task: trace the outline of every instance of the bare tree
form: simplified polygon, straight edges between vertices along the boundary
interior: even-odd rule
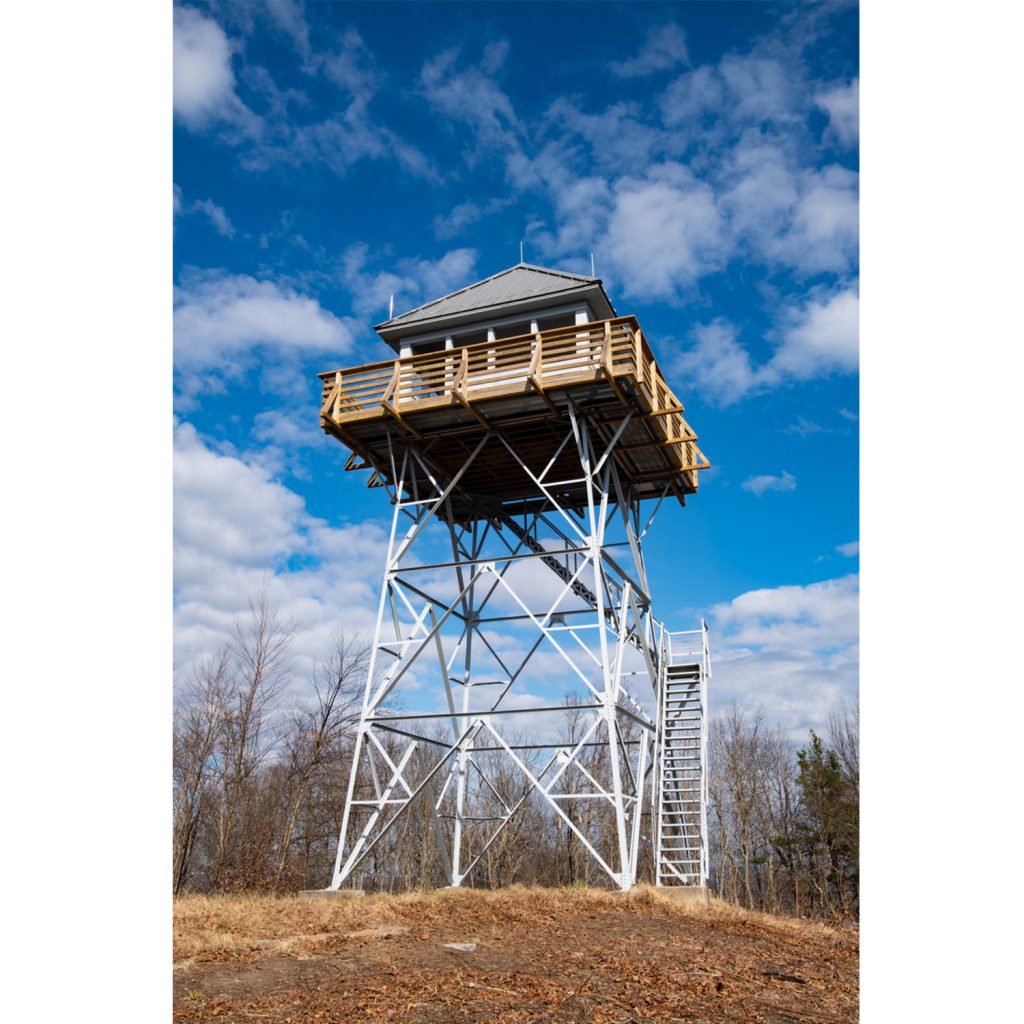
[[[246,875],[252,873],[258,850],[246,843],[248,826],[255,824],[252,788],[249,783],[272,749],[274,738],[270,730],[275,701],[287,684],[291,667],[290,651],[294,630],[292,623],[283,621],[268,601],[265,589],[261,588],[251,600],[249,616],[235,625],[228,649],[235,669],[229,712],[220,731],[219,764],[220,811],[212,881],[214,889],[245,883]]]
[[[286,805],[274,881],[281,884],[300,813],[309,793],[311,783],[331,751],[359,723],[362,689],[368,664],[369,646],[365,639],[349,637],[342,629],[334,634],[332,652],[315,666],[312,682],[314,700],[296,709],[291,718],[285,741],[285,757],[288,768]]]
[[[226,700],[230,685],[230,657],[225,647],[215,658],[202,660],[195,670],[191,686],[175,703],[173,751],[174,778],[173,891],[178,894],[186,884],[200,827],[205,821],[208,784],[212,758],[227,711]]]

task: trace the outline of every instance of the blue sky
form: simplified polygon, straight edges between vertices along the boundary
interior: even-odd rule
[[[297,626],[299,656],[312,659],[339,620],[366,630],[376,601],[388,506],[362,475],[340,472],[347,452],[318,430],[318,372],[387,357],[371,327],[386,318],[389,295],[399,312],[514,264],[522,241],[528,262],[589,273],[591,255],[619,314],[636,313],[713,464],[686,508],[664,508],[649,538],[648,555],[657,614],[679,630],[709,618],[716,661],[714,700],[755,704],[796,738],[824,725],[831,707],[856,695],[858,559],[858,8],[841,4],[232,4],[175,6],[174,174],[176,671],[183,680],[195,658],[216,643],[260,579]]]

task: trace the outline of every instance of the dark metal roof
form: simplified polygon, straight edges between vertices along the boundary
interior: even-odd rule
[[[514,302],[572,291],[577,291],[588,286],[601,286],[601,279],[521,263],[450,294],[427,303],[378,325],[375,330],[391,330],[468,312],[506,305]]]

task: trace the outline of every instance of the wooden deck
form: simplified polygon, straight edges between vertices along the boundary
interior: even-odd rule
[[[536,474],[555,458],[547,479],[560,482],[579,475],[579,463],[572,444],[557,453],[570,425],[566,411],[570,402],[586,417],[599,447],[611,440],[628,412],[632,414],[614,450],[620,478],[640,498],[660,496],[667,489],[681,501],[698,488],[698,472],[709,465],[696,444],[697,437],[683,417],[683,406],[667,385],[634,316],[613,319],[320,374],[323,386],[320,425],[354,452],[345,469],[372,469],[370,487],[392,478],[388,436],[414,438],[434,464],[451,475],[457,472],[488,429],[495,427]],[[484,458],[477,459],[461,481],[466,492],[474,495],[474,508],[464,508],[461,514],[473,514],[489,505],[500,504],[508,511],[537,499],[537,489],[501,441],[493,441]],[[558,487],[560,499],[573,508],[586,503],[582,484]]]

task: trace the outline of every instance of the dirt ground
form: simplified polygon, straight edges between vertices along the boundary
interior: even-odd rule
[[[176,1021],[295,1022],[401,1021],[416,1024],[460,1022],[541,1022],[603,1024],[656,1021],[833,1022],[858,1020],[858,931],[745,912],[714,902],[710,909],[672,904],[654,889],[640,888],[627,896],[591,890],[515,889],[494,892],[456,891],[395,897],[369,896],[340,903],[269,897],[184,897],[175,903],[174,1017]],[[447,942],[476,948],[448,949]]]

